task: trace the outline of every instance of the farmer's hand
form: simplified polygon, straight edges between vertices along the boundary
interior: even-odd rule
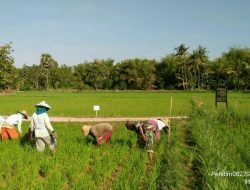
[[[143,137],[144,141],[146,141],[147,143],[148,139],[144,134]]]
[[[102,141],[103,139],[102,135],[101,138],[100,136],[97,140],[97,144],[100,145],[105,141]]]
[[[34,140],[32,139],[35,138],[34,130],[33,132],[30,127],[28,130],[28,140],[30,141]]]

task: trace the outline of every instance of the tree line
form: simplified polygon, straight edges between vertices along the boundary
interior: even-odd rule
[[[239,90],[246,90],[250,89],[250,48],[245,48],[233,47],[219,57],[213,60],[209,60],[207,49],[201,46],[191,52],[184,43],[174,49],[172,53],[165,56],[159,61],[152,59],[127,59],[116,63],[111,59],[95,59],[92,61],[86,61],[75,66],[59,65],[57,61],[48,53],[41,54],[40,63],[29,66],[25,65],[21,68],[14,67],[14,59],[11,54],[13,51],[11,44],[5,44],[0,46],[0,90],[37,90],[60,89],[73,89],[82,90],[86,89],[133,90],[150,90],[165,89],[169,90],[176,89],[186,90],[199,89],[213,89],[218,85],[227,85],[228,89]]]

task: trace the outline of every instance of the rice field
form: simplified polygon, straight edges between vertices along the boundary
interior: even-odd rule
[[[155,143],[155,158],[153,166],[148,165],[146,147],[137,145],[137,137],[135,133],[126,130],[123,122],[113,122],[114,130],[110,146],[106,144],[97,148],[93,143],[92,137],[83,138],[80,129],[84,123],[52,123],[58,134],[58,149],[56,155],[52,155],[48,148],[43,154],[37,152],[33,143],[28,142],[24,133],[20,141],[10,141],[0,142],[0,189],[109,189],[148,189],[152,190],[161,189],[250,189],[250,156],[249,152],[250,120],[249,110],[250,104],[250,94],[244,93],[229,93],[229,107],[225,110],[225,105],[221,103],[216,111],[214,107],[214,93],[210,92],[203,93],[157,92],[128,92],[124,93],[102,92],[98,93],[92,92],[83,93],[35,92],[22,92],[9,96],[0,96],[0,103],[4,105],[0,109],[1,114],[6,115],[20,109],[27,109],[31,114],[34,110],[34,104],[45,99],[52,107],[48,115],[59,116],[76,116],[81,117],[94,116],[92,106],[94,104],[101,104],[101,116],[106,117],[133,116],[163,116],[169,114],[170,97],[174,97],[172,115],[188,115],[190,120],[172,121],[171,126],[171,143],[167,145],[167,138],[163,133],[160,143]],[[29,123],[23,122],[23,132],[27,131]],[[197,101],[205,102],[202,106],[196,105]]]
[[[8,115],[18,110],[27,110],[31,115],[34,111],[34,105],[44,100],[50,104],[52,108],[50,111],[50,116],[63,116],[86,117],[95,117],[95,112],[92,110],[94,105],[100,105],[99,117],[117,117],[126,116],[130,117],[153,116],[164,116],[169,114],[170,100],[173,96],[173,102],[172,115],[187,115],[191,110],[190,100],[196,99],[205,103],[210,109],[215,110],[214,92],[183,92],[179,91],[173,92],[159,91],[135,91],[137,92],[129,91],[105,91],[95,92],[91,91],[87,92],[47,92],[43,91],[31,92],[23,91],[25,92],[19,92],[6,96],[0,96],[0,115]],[[229,106],[239,111],[244,112],[250,109],[250,93],[242,93],[228,92]],[[223,108],[226,106],[222,103],[218,103],[218,109]]]

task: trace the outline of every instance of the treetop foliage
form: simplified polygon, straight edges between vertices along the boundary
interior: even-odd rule
[[[209,60],[208,51],[205,47],[201,46],[189,53],[189,48],[184,43],[175,48],[173,53],[167,55],[159,61],[152,59],[128,59],[116,63],[111,59],[95,59],[92,61],[86,61],[75,66],[59,65],[57,61],[48,53],[41,53],[40,64],[30,66],[24,65],[21,69],[16,69],[14,65],[14,60],[10,53],[13,51],[10,44],[0,45],[0,90],[9,90],[13,89],[28,90],[51,89],[76,89],[80,90],[87,89],[113,89],[128,90],[179,89],[187,90],[194,89],[212,89],[216,87],[217,82],[222,80],[226,81],[227,88],[237,90],[248,90],[250,87],[250,48],[245,48],[233,47],[214,60]]]

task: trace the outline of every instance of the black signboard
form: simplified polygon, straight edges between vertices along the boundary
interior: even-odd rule
[[[217,87],[216,90],[215,104],[217,108],[217,102],[224,102],[226,103],[226,107],[228,106],[227,93],[227,88],[225,87]]]

